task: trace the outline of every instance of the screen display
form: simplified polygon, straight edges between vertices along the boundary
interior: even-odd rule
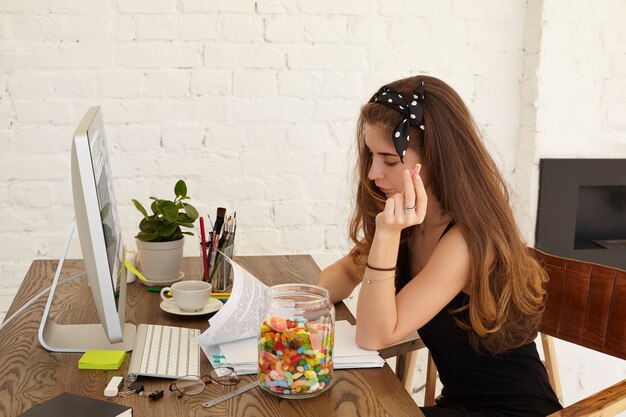
[[[96,187],[101,221],[104,234],[107,255],[111,276],[113,288],[117,288],[122,270],[120,255],[121,235],[114,191],[113,188],[105,136],[103,130],[97,130],[93,136],[89,138],[89,143]]]
[[[586,248],[583,244],[590,241],[605,248],[612,245],[611,240],[616,246],[626,238],[626,186],[620,185],[607,186],[603,185],[594,186],[580,185],[578,191],[576,213],[575,246],[580,245]]]

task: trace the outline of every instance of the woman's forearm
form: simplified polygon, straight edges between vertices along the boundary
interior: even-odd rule
[[[351,276],[351,271],[347,268],[346,263],[350,261],[346,256],[323,270],[318,277],[317,285],[321,286],[329,290],[331,302],[336,303],[347,298],[358,284],[357,280]]]
[[[382,271],[366,268],[363,278],[363,283],[360,290],[357,308],[357,329],[356,340],[358,345],[364,348],[376,350],[389,344],[397,322],[397,312],[395,296],[395,271]],[[368,264],[376,268],[395,268],[397,261],[400,232],[383,232],[377,231],[374,237],[368,258]]]

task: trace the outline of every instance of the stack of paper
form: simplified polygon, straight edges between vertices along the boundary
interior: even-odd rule
[[[237,373],[242,374],[256,373],[258,368],[257,360],[258,356],[257,338],[259,331],[258,313],[264,297],[263,293],[267,287],[237,263],[226,257],[225,259],[233,265],[233,287],[228,301],[209,321],[210,327],[198,337],[199,344],[212,364],[234,367]],[[345,321],[338,321],[335,325],[335,340],[333,356],[334,369],[342,369],[376,367],[383,367],[384,361],[377,352],[359,348],[356,344],[355,337],[356,328]]]
[[[350,324],[346,321],[337,321],[335,325],[335,348],[333,356],[333,364],[335,369],[369,368],[374,367],[383,367],[384,361],[380,356],[377,351],[372,351],[360,348],[355,341],[356,331],[356,327]]]
[[[257,372],[258,368],[257,337],[251,337],[243,339],[211,346],[204,350],[207,356],[210,360],[213,366],[230,366],[234,368],[237,374],[243,375],[246,374],[253,374]]]

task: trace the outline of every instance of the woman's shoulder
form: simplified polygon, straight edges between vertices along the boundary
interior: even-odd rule
[[[423,260],[422,267],[419,271],[415,271],[418,275],[442,282],[446,282],[450,283],[454,281],[457,288],[460,284],[460,289],[465,289],[469,282],[470,262],[470,252],[468,244],[462,232],[456,226],[451,228],[435,243],[431,253]]]
[[[470,260],[471,255],[469,245],[461,229],[455,225],[444,234],[438,240],[430,258],[428,264],[432,264],[444,270],[451,266],[461,267],[469,270]]]
[[[450,256],[456,256],[462,253],[470,254],[469,245],[463,232],[462,226],[453,221],[451,221],[445,228],[437,240],[436,245],[433,251],[433,255],[438,251],[447,253]]]

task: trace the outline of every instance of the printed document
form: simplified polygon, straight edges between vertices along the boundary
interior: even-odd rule
[[[227,262],[231,263],[233,271],[233,286],[229,299],[225,304],[209,321],[210,327],[200,335],[198,340],[202,346],[216,345],[246,338],[258,336],[260,326],[259,317],[260,306],[264,299],[264,290],[268,287],[234,261],[225,256]]]

